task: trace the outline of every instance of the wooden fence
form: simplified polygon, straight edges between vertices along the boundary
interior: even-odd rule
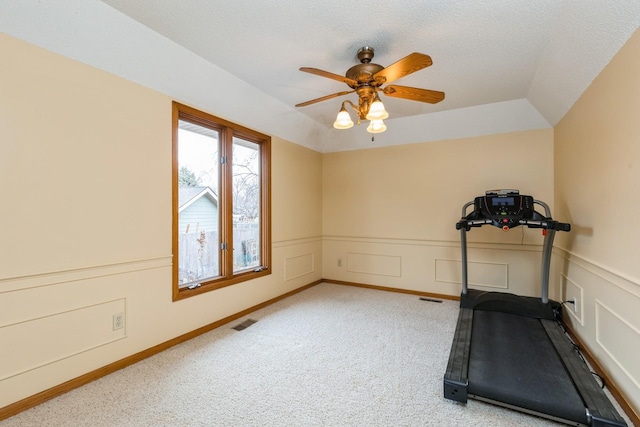
[[[180,286],[187,286],[203,279],[220,276],[219,261],[219,251],[220,245],[218,231],[208,232],[203,230],[195,233],[180,233],[178,242],[179,272],[179,280]],[[234,224],[234,270],[239,270],[260,266],[259,251],[259,224],[240,223],[236,228]]]

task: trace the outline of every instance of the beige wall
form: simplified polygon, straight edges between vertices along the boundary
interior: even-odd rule
[[[325,154],[323,164],[323,277],[331,279],[452,295],[460,294],[460,267],[459,234],[454,225],[460,219],[462,206],[490,189],[513,188],[553,205],[553,130],[541,130],[356,151]],[[539,262],[541,239],[539,232],[519,228],[506,232],[489,226],[469,232],[469,280],[476,288],[505,291],[529,295],[539,295]]]
[[[5,35],[0,35],[0,50],[3,60],[0,96],[0,177],[1,186],[0,305],[0,408],[135,353],[315,281],[321,278],[321,154],[275,137],[272,142],[273,274],[174,303],[171,296],[171,98]],[[112,314],[125,312],[126,328],[112,331]]]
[[[640,262],[638,245],[640,232],[635,216],[640,210],[639,185],[640,177],[640,30],[636,32],[556,127],[555,152],[555,196],[558,213],[573,223],[573,232],[558,240],[559,253],[564,260],[563,270],[559,273],[562,281],[564,298],[571,299],[576,298],[579,303],[578,309],[566,316],[588,346],[605,365],[610,374],[636,408],[640,408],[640,366],[637,356],[640,350]]]
[[[552,204],[553,188],[553,130],[541,130],[373,149],[324,154],[323,170],[323,234],[329,236],[388,237],[408,239],[457,240],[458,234],[455,229],[455,223],[460,217],[462,205],[488,189],[514,188]],[[485,235],[482,240],[491,239]]]

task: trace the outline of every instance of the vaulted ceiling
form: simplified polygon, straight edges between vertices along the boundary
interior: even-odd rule
[[[32,0],[9,0],[0,5],[0,30],[140,83],[211,112],[323,152],[363,148],[550,127],[555,125],[640,25],[640,2],[634,0],[599,1],[543,0],[396,0],[392,1],[226,0],[70,0],[53,5]],[[332,124],[343,100],[358,101],[353,93],[296,109],[295,104],[350,89],[344,83],[299,71],[299,67],[314,67],[339,75],[358,63],[355,52],[364,45],[375,48],[374,62],[385,67],[415,51],[430,55],[434,64],[400,79],[393,84],[444,91],[447,97],[440,103],[432,104],[381,96],[390,115],[386,121],[388,130],[372,139],[363,125],[346,130],[333,129]]]

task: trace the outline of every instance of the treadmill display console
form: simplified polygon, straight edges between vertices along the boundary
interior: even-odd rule
[[[488,192],[484,196],[476,197],[474,201],[474,217],[477,219],[485,219],[490,220],[492,225],[506,229],[512,228],[521,224],[520,220],[532,219],[534,215],[534,200],[532,196],[521,195],[516,191],[510,192]]]
[[[509,217],[527,218],[531,216],[533,208],[533,199],[531,196],[517,195],[502,196],[492,195],[487,195],[475,198],[475,206],[477,213],[491,219]]]
[[[518,190],[512,189],[492,190],[486,191],[484,196],[475,197],[474,201],[464,205],[461,220],[456,223],[456,229],[468,231],[473,227],[481,227],[485,225],[491,225],[507,231],[512,228],[520,226],[525,226],[529,228],[541,228],[545,234],[550,229],[557,231],[570,231],[570,224],[557,222],[552,219],[548,205],[527,195],[521,195]],[[545,211],[544,215],[535,210],[534,204],[540,205]],[[467,214],[467,208],[473,206],[474,210]]]

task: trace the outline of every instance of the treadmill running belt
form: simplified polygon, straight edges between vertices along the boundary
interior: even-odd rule
[[[469,365],[469,394],[520,408],[537,413],[584,424],[588,424],[585,407],[553,345],[539,320],[535,318],[493,311],[475,310],[474,316]]]

